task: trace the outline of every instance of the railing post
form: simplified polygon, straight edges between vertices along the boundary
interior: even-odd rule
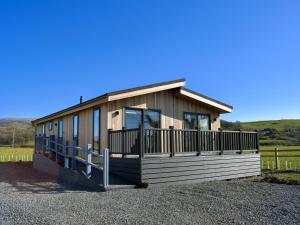
[[[37,153],[37,136],[35,134],[34,141],[34,152]]]
[[[103,158],[104,163],[103,170],[103,185],[104,189],[107,189],[109,185],[109,149],[105,149],[104,151]]]
[[[259,134],[258,130],[254,130],[256,131],[256,151],[257,149],[256,153],[259,153],[260,149],[259,140]]]
[[[122,153],[122,158],[124,158],[125,152],[125,131],[126,127],[122,127],[121,138]]]
[[[243,132],[240,128],[239,130],[239,146],[240,152],[238,153],[242,154],[243,152]]]
[[[144,156],[144,128],[142,124],[139,126],[139,140],[140,138],[139,143],[139,158],[143,158]]]
[[[65,168],[69,168],[69,153],[68,152],[69,142],[67,139],[65,148],[64,161],[64,166]]]
[[[45,154],[45,150],[47,142],[46,140],[46,136],[47,135],[43,134],[42,139],[42,151],[44,156]]]
[[[222,129],[220,127],[219,129],[219,145],[220,155],[223,155],[224,153],[223,136],[223,134],[224,134]]]
[[[88,144],[87,147],[87,159],[86,170],[86,174],[87,178],[90,178],[91,176],[91,171],[92,165],[91,167],[92,159],[92,144]]]
[[[171,126],[169,127],[170,131],[170,157],[174,157],[175,156],[174,141],[174,126]]]
[[[108,131],[107,136],[108,134],[107,139],[107,143],[108,149],[111,149],[111,137],[110,139],[112,129],[108,129]]]
[[[201,131],[199,127],[197,130],[197,138],[196,143],[197,149],[198,153],[197,151],[197,156],[200,156],[201,154],[201,145],[200,147],[201,141],[200,142],[201,135]]]
[[[75,143],[73,143],[72,146],[72,151],[71,166],[72,170],[76,170],[76,152]]]
[[[56,145],[55,136],[52,136],[51,141],[52,139],[52,146],[50,147],[51,149],[52,150],[48,153],[50,158],[53,160],[53,156],[55,151]]]

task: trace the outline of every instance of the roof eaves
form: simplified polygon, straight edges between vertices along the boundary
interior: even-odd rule
[[[228,108],[233,109],[233,106],[227,104],[217,100],[209,97],[200,93],[189,89],[184,87],[180,88],[183,90],[199,96],[207,99],[214,102],[222,105],[228,107]]]
[[[44,120],[49,119],[58,115],[77,108],[90,104],[96,101],[98,101],[104,99],[108,97],[107,94],[105,94],[100,96],[99,96],[95,98],[89,100],[82,103],[78,104],[72,106],[56,112],[40,118],[36,119],[30,122],[33,124]]]

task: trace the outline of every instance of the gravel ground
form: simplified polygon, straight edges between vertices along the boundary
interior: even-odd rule
[[[91,192],[78,190],[74,187],[68,187],[59,185],[54,178],[48,177],[35,171],[29,166],[14,166],[14,168],[3,168],[0,163],[0,225],[31,224],[102,224],[114,224],[118,225],[127,224],[168,224],[172,225],[195,224],[284,224],[300,224],[300,186],[294,186],[253,182],[248,180],[217,181],[190,185],[166,186],[157,186],[146,189],[139,189],[115,190],[107,192]]]

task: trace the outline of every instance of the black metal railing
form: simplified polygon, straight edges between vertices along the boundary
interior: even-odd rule
[[[181,129],[175,129],[171,126],[170,129],[146,129],[141,127],[136,129],[124,129],[115,131],[109,130],[108,133],[108,146],[112,154],[133,155],[138,155],[142,157],[146,154],[170,154],[170,156],[174,156],[175,154],[190,153],[194,153],[200,155],[206,152],[217,152],[221,154],[231,151],[239,153],[251,150],[259,151],[259,147],[258,132],[240,131],[226,131],[222,130],[216,131],[187,130]]]

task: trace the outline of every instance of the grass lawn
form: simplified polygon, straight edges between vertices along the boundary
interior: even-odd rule
[[[262,176],[254,177],[250,178],[250,180],[257,181],[263,181],[271,183],[293,184],[300,184],[300,172],[294,171],[264,171],[262,174]]]
[[[279,169],[282,170],[287,170],[285,169],[291,170],[300,169],[300,151],[300,146],[261,146],[261,156],[264,156],[261,158],[262,164],[262,168],[265,169],[273,169],[275,168],[275,148],[279,149],[278,150],[279,162]],[[264,150],[274,150],[273,152],[264,152]],[[282,156],[294,156],[292,157],[280,157]],[[290,150],[299,150],[299,151],[288,151]]]
[[[28,161],[32,161],[34,150],[33,148],[16,148],[4,147],[0,147],[0,162],[9,162]]]

